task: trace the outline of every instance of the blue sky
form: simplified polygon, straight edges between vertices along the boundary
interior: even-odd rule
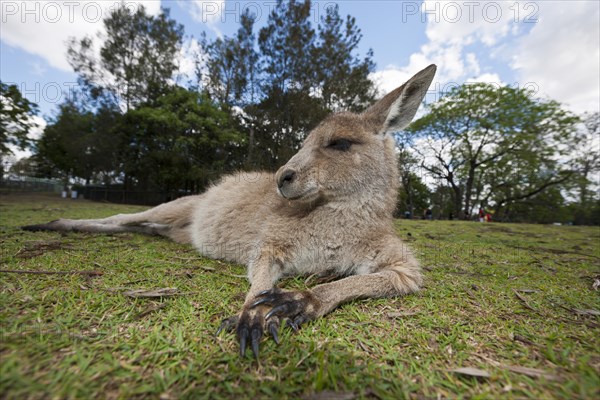
[[[313,2],[313,19],[315,23],[328,5],[338,4],[341,14],[353,14],[362,32],[361,55],[372,47],[377,68],[373,76],[382,94],[401,84],[413,74],[430,63],[438,64],[438,73],[428,100],[435,100],[438,92],[445,90],[450,86],[470,81],[481,81],[531,87],[540,96],[556,99],[575,112],[598,111],[600,92],[600,2],[596,1],[383,1],[348,0]],[[102,28],[101,17],[121,2],[112,0],[34,1],[19,1],[3,0],[0,4],[0,79],[5,82],[16,83],[29,99],[39,104],[42,118],[49,118],[77,79],[65,59],[65,41],[70,36],[94,35]],[[232,34],[237,28],[240,13],[248,6],[259,13],[258,27],[264,24],[273,1],[148,0],[125,2],[128,7],[135,8],[142,2],[151,13],[158,13],[161,6],[170,8],[172,17],[185,26],[186,45],[180,57],[182,74],[189,74],[196,42],[202,31],[206,31],[209,37]]]

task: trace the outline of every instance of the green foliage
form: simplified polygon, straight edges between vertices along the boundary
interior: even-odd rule
[[[121,118],[121,112],[108,104],[104,104],[95,112],[83,110],[75,97],[60,105],[58,112],[55,118],[49,122],[37,144],[37,152],[33,158],[38,167],[37,175],[50,178],[61,178],[67,181],[71,178],[79,178],[88,183],[92,181],[110,183],[118,172],[119,158],[118,153],[122,143],[121,137],[115,132],[115,126]]]
[[[587,208],[596,200],[600,200],[600,198],[594,196],[594,191],[598,191],[600,183],[599,177],[600,173],[600,145],[599,141],[600,135],[600,112],[584,114],[582,118],[583,122],[581,128],[578,133],[579,141],[578,146],[571,150],[576,154],[573,164],[575,178],[569,188],[578,193],[578,206],[583,209]]]
[[[510,205],[506,207],[503,213],[504,217],[513,222],[533,222],[545,224],[573,222],[573,214],[566,206],[566,202],[561,192],[561,187],[553,186],[537,194],[521,201]]]
[[[268,77],[263,89],[267,96],[294,91],[306,91],[311,90],[313,66],[311,62],[311,55],[314,50],[315,32],[310,23],[311,1],[287,1],[279,0],[269,15],[267,25],[259,31],[258,42],[263,60],[265,73]]]
[[[362,60],[357,54],[357,48],[362,36],[353,17],[340,18],[337,6],[328,7],[317,29],[311,25],[311,1],[283,1],[279,0],[269,14],[266,26],[259,30],[257,39],[253,32],[254,15],[243,14],[240,29],[234,38],[220,38],[210,42],[204,39],[203,47],[207,49],[207,69],[199,77],[208,92],[220,102],[241,107],[239,128],[247,133],[248,141],[247,166],[273,169],[280,165],[295,153],[308,132],[330,112],[344,110],[358,111],[364,109],[373,100],[375,93],[373,84],[367,76],[374,69],[371,51]]]
[[[270,14],[266,26],[254,33],[255,16],[248,9],[241,17],[240,27],[233,37],[220,37],[210,42],[204,34],[200,42],[204,53],[199,61],[197,88],[184,89],[171,84],[184,29],[169,17],[168,9],[155,16],[148,15],[142,6],[134,14],[124,7],[115,8],[103,21],[106,36],[97,59],[93,37],[71,38],[67,55],[81,83],[80,92],[88,95],[84,102],[77,100],[63,106],[40,142],[40,151],[36,158],[42,174],[81,178],[89,182],[123,183],[127,189],[179,191],[185,193],[199,191],[221,174],[239,168],[275,168],[293,155],[308,132],[332,110],[361,110],[374,98],[374,86],[367,76],[373,69],[372,52],[362,59],[356,54],[361,35],[353,17],[340,18],[337,7],[329,7],[317,29],[311,25],[311,1],[278,1]]]
[[[164,9],[156,17],[146,14],[145,8],[140,5],[133,14],[126,6],[114,8],[103,21],[107,37],[100,50],[100,60],[95,59],[92,37],[85,37],[81,39],[71,38],[69,42],[68,57],[70,63],[84,84],[92,87],[91,93],[108,95],[117,102],[123,102],[126,110],[144,103],[151,103],[168,88],[170,79],[178,67],[176,58],[181,46],[183,34],[183,26],[170,19],[168,9]]]
[[[82,91],[90,95],[86,103],[72,101],[61,106],[57,118],[47,128],[40,142],[39,160],[64,174],[65,178],[74,177],[107,184],[123,181],[127,189],[167,191],[199,191],[222,173],[239,167],[244,139],[236,130],[232,118],[204,95],[173,85],[170,81],[177,66],[176,62],[183,35],[183,27],[170,18],[168,10],[164,10],[157,16],[149,16],[141,6],[133,14],[125,7],[117,7],[104,20],[106,37],[97,60],[93,54],[93,41],[90,37],[71,39],[68,53],[71,64],[80,77]],[[244,17],[242,30],[252,31],[252,21]],[[234,98],[240,98],[243,83],[236,83]],[[119,106],[126,110],[122,115],[118,110]]]
[[[239,167],[240,153],[244,138],[235,130],[231,116],[226,112],[218,109],[206,96],[177,87],[158,98],[154,106],[144,106],[126,113],[117,129],[122,133],[127,144],[123,155],[125,173],[136,181],[137,185],[145,188],[173,190],[185,188],[196,191],[200,190],[223,173]]]
[[[37,105],[24,98],[16,85],[9,85],[0,81],[0,161],[3,156],[13,154],[8,146],[13,145],[21,149],[24,149],[31,146],[31,139],[27,136],[30,130],[34,125],[31,119],[37,112]]]
[[[72,177],[80,177],[85,179],[91,177],[93,168],[89,161],[88,156],[91,150],[88,145],[91,141],[89,136],[93,134],[94,114],[80,110],[71,100],[60,106],[57,117],[47,125],[42,136],[38,142],[38,153],[41,158],[49,161],[53,167],[54,173],[68,181]]]
[[[405,176],[403,176],[403,184],[400,190],[398,200],[396,212],[396,216],[403,216],[406,211],[408,211],[412,217],[422,216],[424,211],[430,206],[431,198],[431,193],[429,189],[425,184],[420,177],[412,172],[410,172]]]
[[[574,170],[563,160],[578,141],[577,130],[578,117],[566,111],[555,101],[536,98],[527,90],[507,87],[497,87],[487,84],[472,84],[454,88],[440,101],[431,105],[429,113],[411,125],[408,131],[415,151],[424,160],[423,167],[435,178],[441,180],[452,189],[455,214],[468,218],[476,205],[493,205],[497,213],[515,203],[528,199],[549,188],[563,183],[572,177]]]
[[[356,53],[362,35],[355,18],[349,15],[344,20],[339,14],[339,6],[335,4],[327,7],[319,25],[318,39],[314,52],[314,65],[316,69],[315,73],[323,105],[327,110],[340,111],[362,111],[373,102],[376,94],[374,85],[368,77],[369,73],[374,70],[373,53],[371,49],[362,60]]]
[[[431,193],[429,189],[418,174],[419,170],[416,158],[411,155],[406,149],[401,149],[398,154],[398,160],[400,171],[401,187],[399,192],[398,201],[396,209],[396,216],[404,216],[407,211],[411,217],[421,216],[425,210],[430,206],[430,201]]]
[[[197,71],[198,79],[216,101],[227,106],[251,104],[254,100],[254,96],[256,88],[258,54],[254,48],[256,39],[253,30],[255,17],[247,9],[241,16],[240,27],[235,37],[231,38],[227,37],[219,38],[211,42],[203,35],[201,43],[207,57],[206,64]]]

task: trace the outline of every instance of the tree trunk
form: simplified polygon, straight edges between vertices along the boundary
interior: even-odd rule
[[[471,163],[469,169],[468,177],[465,185],[464,204],[464,214],[466,220],[470,217],[471,199],[471,193],[474,180],[475,168],[474,163]]]
[[[252,121],[250,124],[249,136],[248,149],[247,161],[247,165],[251,167],[254,167],[254,157],[255,135],[254,124]]]

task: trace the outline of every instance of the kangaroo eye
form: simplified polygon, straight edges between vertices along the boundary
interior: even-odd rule
[[[339,151],[348,151],[352,145],[354,143],[353,142],[347,139],[336,139],[332,141],[327,145],[327,148],[332,149]]]

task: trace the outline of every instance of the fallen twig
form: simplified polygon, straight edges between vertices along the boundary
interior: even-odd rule
[[[540,346],[531,341],[523,336],[518,334],[514,334],[513,336],[513,340],[516,341],[529,345],[538,347]]]
[[[519,293],[517,290],[513,289],[513,291],[518,299],[522,302],[525,307],[533,311],[537,311],[532,307],[530,306],[525,298],[521,295]]]
[[[141,312],[132,318],[132,320],[137,320],[142,318],[146,316],[155,311],[159,310],[163,308],[168,304],[166,303],[158,303],[160,304],[156,304]]]
[[[54,274],[65,275],[73,274],[78,275],[95,276],[99,276],[104,274],[100,271],[50,271],[28,270],[7,270],[1,269],[0,273],[7,273],[30,274],[41,274],[50,275]]]
[[[548,380],[553,380],[557,381],[561,379],[559,376],[540,369],[533,368],[520,366],[506,365],[485,356],[478,354],[472,354],[477,357],[488,362],[493,366],[500,368],[506,369],[512,372],[525,375],[530,377],[537,378],[544,378]]]
[[[138,298],[148,298],[165,297],[184,294],[179,292],[177,288],[162,288],[158,289],[152,289],[148,290],[142,289],[131,290],[123,292],[122,294],[129,297]]]

